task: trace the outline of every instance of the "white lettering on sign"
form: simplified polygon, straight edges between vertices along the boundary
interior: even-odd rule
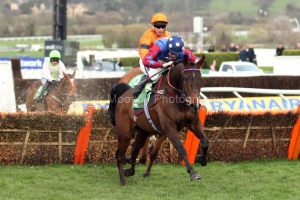
[[[45,59],[22,59],[20,60],[21,68],[23,69],[27,69],[42,68],[44,60]]]

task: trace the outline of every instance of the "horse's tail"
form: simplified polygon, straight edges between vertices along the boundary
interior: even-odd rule
[[[108,113],[111,119],[111,123],[115,126],[116,126],[115,117],[115,111],[118,100],[118,98],[128,90],[132,88],[127,84],[125,83],[116,83],[118,84],[114,85],[111,91],[110,97],[110,102],[108,110]]]

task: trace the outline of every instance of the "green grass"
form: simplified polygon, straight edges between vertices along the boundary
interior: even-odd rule
[[[286,3],[287,4],[291,4],[297,6],[299,9],[300,5],[300,4],[298,0],[275,0],[271,7],[270,8],[270,12],[281,13],[285,14]]]
[[[140,200],[147,199],[173,199],[225,199],[278,199],[293,200],[300,195],[299,184],[300,186],[300,161],[290,161],[286,159],[266,159],[253,161],[233,163],[209,162],[205,168],[195,163],[194,167],[202,176],[202,180],[190,181],[185,166],[168,164],[154,164],[151,176],[143,179],[142,175],[146,167],[145,165],[137,165],[135,176],[126,178],[127,186],[121,188],[116,164],[98,164],[72,165],[21,166],[0,166],[0,197],[7,199],[101,199],[109,200],[122,199],[136,199]]]
[[[44,57],[44,50],[40,51],[14,51],[0,52],[0,57],[19,57],[23,56],[36,57]]]
[[[240,1],[232,0],[212,0],[212,1],[207,10],[219,12],[237,11],[243,14],[256,15],[258,11],[259,8],[257,4],[252,3],[256,1],[252,0],[248,1],[244,0]],[[279,13],[285,13],[286,4],[291,3],[289,4],[296,5],[299,9],[300,3],[299,5],[299,0],[276,0],[271,6],[268,11],[272,13],[270,14]]]
[[[222,0],[213,0],[209,6],[209,7],[207,10],[219,12],[238,11],[242,13],[249,14],[253,15],[253,14],[257,13],[256,6],[253,6],[253,5],[252,1],[240,1]]]
[[[25,45],[37,44],[44,45],[44,40],[9,40],[5,41],[0,41],[0,46],[5,46],[12,47],[17,45],[18,44],[27,44]],[[67,40],[74,41],[74,40],[85,46],[86,45],[93,46],[97,46],[102,45],[102,41],[99,39],[95,38],[91,38],[75,39],[70,38],[70,39]]]
[[[44,57],[44,50],[40,50],[42,51],[14,51],[0,52],[0,57],[18,57],[22,56],[39,57]],[[44,44],[44,41],[42,40],[14,40],[12,41],[0,41],[0,46],[14,47],[18,44],[23,44],[27,45],[38,44],[42,45],[43,48]],[[85,38],[87,39],[83,39],[75,40],[80,43],[80,48],[83,49],[87,49],[85,48],[92,49],[94,47],[102,45],[102,41],[100,39],[94,38]],[[71,39],[69,39],[72,41],[75,41]]]
[[[102,41],[100,39],[96,39],[92,38],[94,39],[87,39],[83,40],[85,39],[79,40],[75,40],[80,43],[80,47],[89,46],[89,47],[92,46],[98,46],[103,45]]]
[[[262,69],[265,73],[269,74],[272,74],[273,72],[273,66],[265,66],[261,67],[258,68]]]

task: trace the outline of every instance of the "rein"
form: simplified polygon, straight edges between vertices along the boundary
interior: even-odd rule
[[[167,82],[170,87],[175,90],[179,92],[186,102],[189,103],[188,99],[187,98],[191,93],[196,92],[198,93],[198,96],[200,96],[200,91],[199,91],[195,89],[190,91],[191,92],[185,93],[184,90],[183,84],[184,78],[184,76],[183,78],[185,72],[196,71],[200,73],[201,72],[200,69],[194,68],[187,68],[189,69],[184,69],[182,73],[181,82],[182,89],[179,89],[173,86],[170,81],[170,71],[172,70],[169,70],[167,77]]]
[[[72,87],[70,91],[66,92],[64,92],[61,90],[57,88],[59,84],[54,88],[52,89],[54,89],[59,93],[62,98],[60,99],[56,96],[50,93],[49,92],[49,96],[51,96],[51,97],[62,105],[63,105],[66,99],[69,99],[69,92],[70,94],[73,89],[74,89],[74,85],[72,81],[71,84],[72,82]],[[62,78],[61,82],[63,80]]]

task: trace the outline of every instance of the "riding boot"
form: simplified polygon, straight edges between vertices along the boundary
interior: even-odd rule
[[[146,79],[146,75],[145,77],[143,77],[139,83],[135,88],[133,94],[133,98],[135,99],[140,95],[143,90],[145,86],[149,81],[150,80]]]
[[[46,82],[45,85],[42,86],[42,90],[39,96],[39,97],[36,98],[35,101],[38,102],[42,101],[44,98],[46,89],[47,89],[50,84],[49,82]]]

